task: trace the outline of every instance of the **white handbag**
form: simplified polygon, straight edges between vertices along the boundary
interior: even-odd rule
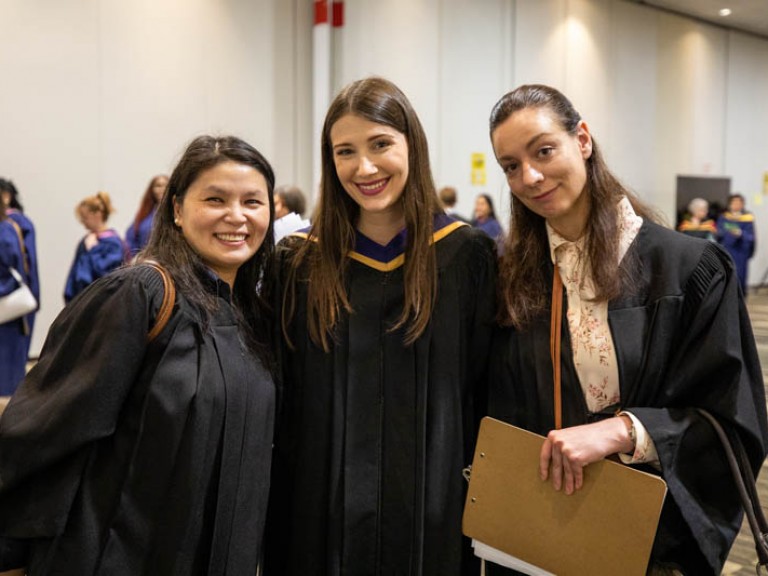
[[[14,279],[19,283],[19,287],[12,292],[4,296],[0,296],[0,324],[14,320],[23,316],[37,309],[38,304],[28,285],[24,282],[22,276],[18,271],[11,267],[9,270]]]

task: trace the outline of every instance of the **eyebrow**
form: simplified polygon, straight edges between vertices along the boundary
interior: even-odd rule
[[[228,190],[215,185],[216,184],[211,184],[204,189],[210,193],[217,193],[225,195],[231,195],[232,192]],[[267,194],[266,191],[260,188],[246,190],[245,194],[257,195],[260,194]]]
[[[381,132],[373,135],[366,139],[366,142],[370,142],[383,137],[393,138],[397,137],[393,134],[388,132]],[[341,142],[332,146],[333,149],[344,146],[352,146],[352,144],[348,142]]]
[[[539,140],[546,137],[551,136],[552,134],[548,132],[542,132],[532,137],[526,144],[526,148],[529,148]]]
[[[525,145],[525,148],[528,149],[534,145],[537,141],[545,137],[549,136],[553,133],[545,132],[540,132],[528,140]],[[505,160],[511,158],[507,155],[498,157],[498,160]]]

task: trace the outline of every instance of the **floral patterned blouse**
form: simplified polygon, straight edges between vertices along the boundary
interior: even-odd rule
[[[608,320],[608,301],[596,301],[591,267],[584,249],[584,236],[575,241],[568,241],[547,224],[547,230],[552,260],[558,267],[567,295],[567,319],[571,338],[575,368],[590,412],[598,412],[620,402],[619,376],[615,350]],[[642,227],[643,219],[636,215],[628,199],[624,197],[618,204],[618,217],[620,230],[619,263]],[[625,463],[654,463],[659,460],[652,439],[638,419],[630,412],[623,412],[633,421],[637,438],[635,452],[631,456],[620,455]]]

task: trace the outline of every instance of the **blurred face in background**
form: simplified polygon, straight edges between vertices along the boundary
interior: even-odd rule
[[[152,185],[152,193],[155,200],[159,204],[164,194],[168,184],[168,177],[162,176],[155,179]]]
[[[734,197],[736,198],[731,199],[728,207],[729,211],[738,213],[743,211],[744,207],[744,200],[738,197]]]
[[[702,203],[701,204],[697,203],[692,207],[691,214],[692,217],[698,220],[705,220],[708,214],[708,204]]]
[[[281,218],[289,213],[288,209],[287,209],[282,201],[280,194],[275,194],[274,198],[275,212],[275,219]]]
[[[103,214],[97,210],[92,210],[85,206],[81,206],[78,211],[79,220],[88,231],[93,232],[99,232],[103,228],[104,222]]]
[[[476,198],[474,211],[475,219],[482,221],[487,220],[490,216],[491,211],[490,206],[486,199],[482,196],[479,196]]]

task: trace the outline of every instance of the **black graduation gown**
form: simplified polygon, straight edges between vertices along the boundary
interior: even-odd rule
[[[751,327],[732,262],[719,246],[645,222],[631,247],[640,263],[637,293],[609,302],[609,322],[618,360],[622,408],[637,415],[655,442],[668,492],[654,546],[652,561],[676,564],[690,575],[719,574],[741,522],[740,504],[722,450],[710,425],[694,412],[693,407],[705,408],[739,433],[756,475],[763,461],[768,440],[763,379]],[[495,338],[489,399],[489,414],[543,435],[554,428],[552,371],[549,348],[549,313],[524,331],[504,330]],[[568,328],[564,316],[561,353],[563,426],[584,424],[589,416],[574,366]],[[553,265],[547,264],[550,277]]]
[[[179,292],[174,313],[161,335],[149,346],[145,341],[163,295],[159,273],[144,265],[118,271],[90,286],[63,311],[51,327],[39,361],[14,396],[0,423],[0,537],[8,549],[25,544],[30,575],[88,575],[92,574],[141,575],[255,575],[266,512],[276,392],[272,379],[257,358],[243,350],[229,300],[229,286],[213,277],[204,279],[221,304],[206,330],[197,312]]]
[[[328,354],[311,342],[307,329],[306,284],[299,282],[296,314],[288,330],[296,350],[284,349],[284,394],[275,446],[274,469],[266,547],[266,575],[402,575],[447,576],[480,572],[460,528],[465,490],[462,469],[471,462],[478,420],[487,395],[483,387],[495,307],[495,252],[490,238],[446,216],[436,218],[435,244],[438,263],[438,293],[430,324],[412,347],[403,345],[404,330],[389,331],[403,308],[403,234],[382,248],[359,234],[355,251],[350,254],[346,284],[353,313],[339,322],[336,343]],[[283,275],[297,239],[289,239],[281,245]]]

